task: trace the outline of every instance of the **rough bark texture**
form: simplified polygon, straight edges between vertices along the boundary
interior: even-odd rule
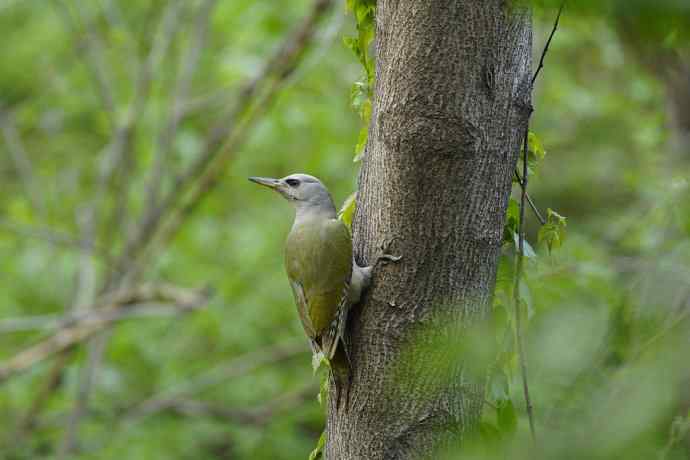
[[[332,396],[329,409],[326,457],[330,460],[365,459],[409,459],[433,456],[434,450],[448,441],[457,441],[479,420],[483,387],[461,370],[448,374],[428,354],[443,354],[421,330],[437,330],[450,323],[466,325],[489,314],[511,181],[530,105],[531,19],[528,11],[499,0],[378,0],[377,13],[377,84],[368,144],[361,171],[357,211],[354,223],[355,254],[360,264],[372,260],[382,243],[393,240],[388,252],[405,256],[401,263],[379,268],[367,297],[352,312],[349,328],[352,370],[349,404],[337,407]]]

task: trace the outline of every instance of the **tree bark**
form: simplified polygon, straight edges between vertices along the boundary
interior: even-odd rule
[[[451,349],[420,334],[419,330],[439,330],[450,323],[466,328],[489,315],[513,173],[531,106],[531,18],[529,10],[501,0],[379,0],[377,5],[376,66],[376,90],[368,143],[359,179],[359,195],[353,229],[355,253],[360,265],[375,258],[382,243],[393,241],[387,252],[404,255],[401,263],[379,266],[367,296],[351,313],[348,331],[352,373],[348,404],[336,404],[332,388],[327,427],[326,457],[330,460],[367,459],[411,459],[431,457],[438,447],[461,441],[479,419],[483,401],[483,376],[474,379],[465,372],[467,362],[451,373],[441,371],[436,359]]]

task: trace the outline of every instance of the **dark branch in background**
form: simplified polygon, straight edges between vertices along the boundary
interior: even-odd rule
[[[64,315],[45,315],[0,319],[0,335],[20,332],[37,331],[51,331],[72,326],[81,322],[86,322],[109,318],[114,322],[137,318],[146,318],[165,317],[189,311],[189,307],[157,303],[147,303],[134,306],[129,306],[116,312],[89,311],[78,313],[77,312]]]
[[[191,399],[181,399],[172,401],[165,409],[185,416],[213,418],[225,422],[232,422],[244,425],[253,425],[262,426],[267,424],[278,414],[302,405],[306,401],[313,398],[318,391],[318,384],[309,384],[298,389],[273,398],[261,406],[250,408],[234,408],[226,407],[216,402],[209,402]]]
[[[107,193],[111,188],[115,189],[112,183],[116,173],[126,170],[126,159],[131,157],[130,151],[132,144],[134,127],[144,111],[150,91],[154,70],[159,67],[170,46],[177,31],[182,4],[181,0],[175,0],[170,2],[163,13],[160,25],[148,54],[140,66],[134,85],[133,95],[123,122],[117,125],[112,143],[102,159],[98,185],[95,197],[90,204],[92,213],[96,215],[97,222],[101,223],[104,219],[99,218],[97,210],[105,208]],[[76,401],[58,457],[63,458],[73,452],[76,447],[80,421],[83,416],[95,378],[101,363],[108,336],[99,335],[89,344],[87,364],[81,368]],[[123,217],[126,199],[116,201],[119,203],[106,226],[107,235],[106,239],[111,240],[114,229],[126,227],[122,222],[117,223],[118,217]],[[119,193],[126,195],[127,189],[126,184],[119,184]],[[109,286],[109,279],[104,284],[106,290]]]
[[[3,108],[0,103],[0,127],[6,145],[13,163],[24,188],[25,192],[34,211],[41,214],[45,211],[45,204],[35,179],[32,165],[23,143],[15,125],[13,114],[9,111]]]
[[[523,391],[532,439],[536,444],[536,434],[533,409],[529,390],[527,368],[527,360],[524,349],[521,322],[521,313],[520,282],[523,276],[525,228],[524,223],[526,201],[528,201],[541,223],[545,223],[531,199],[528,200],[527,190],[528,184],[528,152],[529,124],[533,109],[530,103],[524,134],[522,152],[523,169],[521,178],[516,169],[515,173],[521,187],[520,214],[518,225],[518,231],[519,239],[513,290],[513,296],[515,311],[516,337],[523,387]],[[557,29],[565,1],[563,1],[560,6],[552,29],[541,55],[538,67],[531,80],[530,89],[530,97],[535,81],[544,65],[544,60],[553,37]]]
[[[547,53],[552,40],[558,27],[560,19],[563,9],[565,5],[565,1],[563,1],[560,6],[550,34],[548,38],[544,48],[541,54],[539,63],[538,67],[533,76],[531,80],[531,88],[533,89],[536,80],[540,72],[544,66],[544,60]]]
[[[128,410],[124,418],[125,422],[132,423],[152,414],[166,409],[174,405],[176,401],[198,395],[205,390],[218,385],[227,383],[228,380],[242,376],[258,368],[284,361],[307,352],[304,340],[291,340],[253,351],[235,358],[226,363],[213,368],[190,378],[175,386],[149,398]]]
[[[225,171],[209,167],[213,162],[215,168],[222,168],[236,151],[227,148],[228,143],[233,146],[239,134],[238,124],[241,117],[255,105],[254,99],[262,88],[272,79],[283,80],[293,71],[314,35],[316,27],[320,19],[333,4],[333,0],[316,0],[310,13],[269,59],[260,73],[248,82],[240,89],[233,108],[213,127],[198,158],[185,172],[178,176],[170,192],[162,199],[160,204],[143,217],[140,224],[127,243],[117,266],[121,271],[123,265],[131,264],[149,244],[157,233],[162,219],[176,207],[189,189],[196,182],[209,184],[208,191],[215,185],[215,180],[209,180],[214,176],[218,177]],[[206,192],[196,192],[198,201]],[[177,215],[184,219],[186,213],[177,211]],[[267,98],[276,95],[274,90],[268,92]],[[275,84],[270,86],[275,89]]]
[[[147,211],[135,228],[101,284],[99,298],[128,294],[144,272],[144,255],[152,257],[151,241],[156,237],[159,244],[154,247],[158,250],[169,241],[202,198],[214,188],[227,163],[245,139],[254,122],[265,112],[283,84],[299,64],[306,48],[313,40],[319,20],[333,5],[333,0],[315,0],[309,13],[267,61],[262,71],[240,88],[234,104],[209,133],[203,151],[189,168],[175,179],[171,191]],[[172,40],[181,1],[171,2],[163,15],[162,27],[147,58],[141,65],[134,84],[134,94],[126,113],[119,123],[114,116],[113,88],[104,67],[99,40],[88,40],[82,49],[82,28],[73,17],[67,4],[60,0],[55,0],[59,11],[75,38],[77,54],[83,57],[106,112],[111,115],[113,128],[112,138],[101,154],[96,193],[90,203],[94,213],[93,219],[97,229],[125,228],[120,219],[124,209],[116,209],[108,222],[102,218],[108,213],[106,199],[110,194],[119,193],[126,199],[126,186],[121,192],[114,189],[117,174],[122,174],[124,162],[130,155],[135,127],[145,108],[154,73],[160,68],[157,64],[163,57]],[[0,382],[50,357],[57,355],[47,383],[24,418],[24,428],[32,426],[41,406],[59,385],[64,368],[74,347],[107,330],[120,317],[111,304],[96,299],[91,309],[100,311],[74,325],[61,327],[51,336],[0,364]],[[171,104],[170,131],[161,135],[172,138],[177,126],[184,116],[185,98],[190,86],[193,64],[203,47],[204,12],[199,10],[195,35],[180,63],[175,93],[179,100]],[[71,417],[61,452],[68,455],[76,446],[79,421],[86,410],[93,372],[98,366],[103,348],[92,346],[96,353],[83,370],[78,392],[78,399]],[[86,245],[84,237],[69,243],[84,250]],[[201,4],[210,12],[214,2],[207,0]],[[107,337],[100,334],[95,338],[104,344]],[[159,179],[154,178],[150,183],[155,186]],[[92,256],[96,251],[95,243],[91,248]],[[163,150],[172,148],[163,145]]]
[[[116,108],[114,100],[114,91],[112,83],[107,77],[110,73],[103,62],[104,48],[99,36],[94,29],[91,23],[87,22],[85,26],[86,34],[82,34],[78,22],[72,15],[68,6],[64,0],[55,0],[54,3],[60,16],[74,39],[74,47],[77,55],[82,56],[91,77],[111,126],[115,126],[116,122]],[[83,11],[82,7],[77,10]]]
[[[175,89],[170,108],[168,112],[166,124],[159,134],[158,140],[150,175],[145,187],[147,197],[145,203],[144,216],[148,214],[157,206],[164,169],[180,123],[185,115],[182,106],[188,98],[192,78],[198,66],[198,62],[205,44],[211,15],[218,0],[205,0],[200,8],[196,18],[193,36],[185,52],[181,57],[179,65],[180,69],[176,80]]]
[[[310,383],[293,390],[287,391],[269,400],[265,403],[254,407],[230,407],[221,402],[213,401],[213,402],[183,397],[170,403],[161,411],[174,413],[182,416],[198,418],[202,417],[216,419],[222,422],[236,423],[242,425],[252,424],[261,427],[270,422],[275,416],[300,406],[306,401],[313,398],[318,389],[316,383]],[[53,428],[64,424],[68,416],[63,412],[50,414],[35,423],[38,428]],[[110,420],[111,412],[102,412],[96,409],[90,408],[88,415],[102,418],[105,424]],[[125,416],[125,429],[135,427],[135,423],[128,423]],[[119,409],[116,413],[121,414],[123,409]]]
[[[117,125],[113,139],[106,154],[102,158],[99,180],[96,196],[92,203],[94,209],[105,208],[107,193],[111,189],[120,188],[119,193],[127,194],[126,172],[128,160],[131,156],[130,150],[133,142],[134,127],[146,107],[154,72],[160,65],[177,31],[182,1],[176,0],[169,3],[162,16],[159,32],[155,34],[155,38],[148,54],[141,64],[134,83],[133,96],[123,121]],[[61,456],[67,455],[75,449],[79,422],[84,412],[95,376],[101,361],[107,338],[99,335],[89,346],[89,357],[86,365],[81,372],[77,399],[61,451]],[[117,200],[117,206],[105,226],[107,240],[113,240],[114,229],[125,228],[124,222],[126,199]],[[123,180],[115,187],[114,183],[119,177]],[[110,279],[104,283],[107,290]],[[103,223],[103,219],[98,219],[99,223]]]
[[[143,285],[132,290],[102,297],[95,305],[88,309],[89,313],[84,316],[73,324],[67,324],[48,337],[14,355],[0,364],[0,383],[26,370],[40,362],[90,338],[96,333],[116,321],[123,319],[127,316],[122,309],[137,308],[139,312],[153,304],[158,307],[162,304],[166,304],[181,311],[189,311],[199,308],[207,303],[210,295],[209,289],[200,289],[192,290],[170,285]]]

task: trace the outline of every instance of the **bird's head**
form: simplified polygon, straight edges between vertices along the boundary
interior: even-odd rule
[[[260,177],[250,177],[249,180],[272,189],[279,193],[296,207],[298,210],[314,208],[329,209],[334,208],[331,196],[327,189],[320,180],[313,176],[305,174],[297,173],[279,179]]]

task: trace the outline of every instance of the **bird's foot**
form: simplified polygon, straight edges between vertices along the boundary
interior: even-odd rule
[[[401,255],[397,256],[395,256],[388,254],[383,254],[378,256],[377,255],[376,264],[380,263],[384,263],[393,262],[393,263],[398,262],[403,258]]]
[[[378,255],[374,263],[374,267],[381,263],[390,263],[388,262],[397,263],[403,258],[402,255],[395,256],[388,253],[390,248],[394,242],[398,239],[398,237],[394,237],[383,241],[379,247],[380,255]]]

